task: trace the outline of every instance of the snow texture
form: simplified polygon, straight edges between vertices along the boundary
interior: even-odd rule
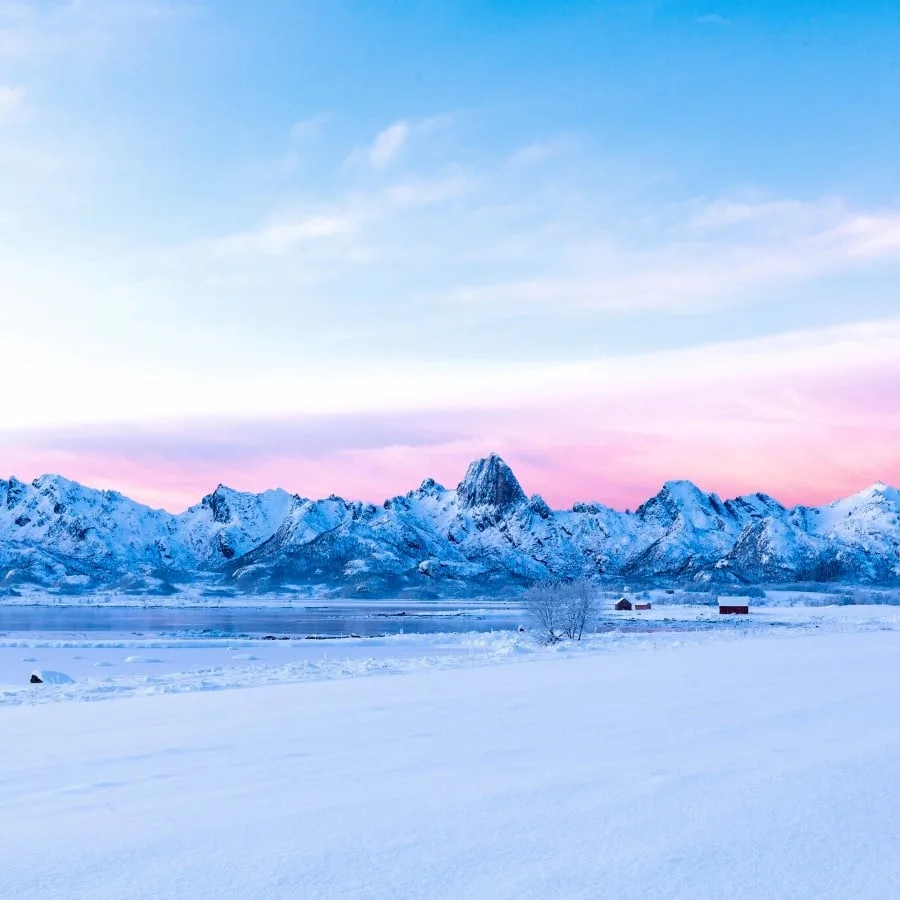
[[[41,702],[40,697],[68,686],[37,686],[38,701],[0,709],[4,751],[0,796],[0,869],[3,895],[23,900],[92,897],[96,900],[262,898],[543,898],[837,900],[892,897],[900,874],[896,837],[896,786],[900,777],[900,700],[880,687],[896,681],[898,633],[893,611],[789,611],[803,627],[778,634],[769,627],[728,628],[651,644],[607,643],[559,652],[536,648],[482,664],[413,667],[400,676],[333,678],[234,691],[206,690],[101,703]],[[851,616],[871,616],[867,629]]]

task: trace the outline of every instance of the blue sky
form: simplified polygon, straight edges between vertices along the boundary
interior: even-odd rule
[[[764,487],[818,500],[878,477],[900,477],[895,447],[900,349],[900,119],[900,11],[890,3],[268,3],[81,0],[0,4],[0,301],[8,331],[4,381],[28,384],[8,402],[0,447],[22,476],[50,467],[176,506],[204,483],[227,480],[258,489],[275,480],[300,492],[399,490],[430,473],[450,477],[468,456],[499,448],[560,503],[588,494],[630,503],[666,477],[689,476],[723,491]],[[735,449],[740,437],[783,467],[759,464]],[[786,388],[797,403],[790,430],[778,411]],[[327,453],[312,438],[334,418]],[[673,423],[670,409],[681,400],[690,411]]]

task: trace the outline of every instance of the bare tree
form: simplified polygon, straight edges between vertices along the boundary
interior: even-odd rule
[[[585,628],[592,624],[597,612],[597,595],[594,587],[586,578],[572,582],[540,582],[532,586],[524,596],[525,609],[547,643],[558,642],[563,636],[573,640],[581,640]]]
[[[598,605],[596,588],[586,579],[580,579],[573,582],[559,586],[561,596],[562,630],[566,637],[580,641],[586,627],[591,626],[596,618]]]
[[[554,643],[560,639],[562,615],[559,593],[559,585],[552,582],[547,581],[534,584],[526,592],[523,598],[523,604],[529,617],[537,627],[543,639],[548,643]]]

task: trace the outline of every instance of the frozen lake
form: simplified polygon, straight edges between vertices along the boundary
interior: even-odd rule
[[[525,620],[519,610],[508,605],[466,607],[438,603],[402,604],[383,602],[362,605],[272,606],[261,608],[233,607],[124,607],[89,605],[69,606],[0,606],[0,634],[45,633],[67,634],[198,635],[229,637],[251,636],[300,637],[308,636],[337,637],[353,634],[369,637],[391,634],[422,634],[514,630]]]
[[[326,601],[290,603],[279,598],[261,601],[259,606],[231,605],[123,605],[87,602],[62,605],[44,601],[33,604],[0,604],[0,638],[19,638],[37,635],[152,638],[159,637],[224,638],[336,638],[354,636],[369,638],[398,635],[433,635],[518,630],[520,626],[530,627],[527,614],[515,602],[483,600],[469,601]],[[715,607],[661,607],[649,612],[616,612],[610,609],[602,610],[593,630],[600,632],[652,633],[669,631],[688,632],[752,628],[757,612],[748,621],[719,616]],[[793,628],[794,622],[776,620],[768,627]]]

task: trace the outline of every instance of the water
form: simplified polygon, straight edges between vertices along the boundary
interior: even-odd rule
[[[401,605],[382,603],[354,606],[246,608],[234,607],[208,607],[152,608],[88,606],[55,607],[47,606],[0,606],[0,634],[47,632],[56,634],[107,633],[153,636],[159,635],[262,636],[289,637],[358,635],[365,636],[405,633],[419,634],[516,629],[524,618],[515,608],[503,606],[468,609],[440,604]]]

